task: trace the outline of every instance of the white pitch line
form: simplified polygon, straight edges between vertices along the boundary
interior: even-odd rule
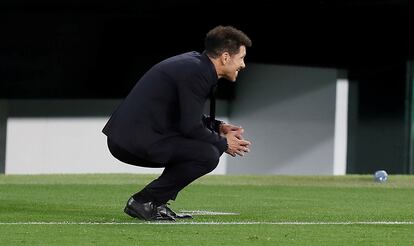
[[[240,215],[240,213],[230,212],[218,212],[202,210],[181,210],[180,213],[185,213],[193,215]]]
[[[66,221],[58,222],[0,222],[0,225],[414,225],[414,221],[355,221],[333,222],[301,222],[297,221],[275,222],[263,222],[253,221],[217,222],[152,222],[64,222]]]

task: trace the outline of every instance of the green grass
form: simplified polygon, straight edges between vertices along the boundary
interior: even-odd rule
[[[109,175],[21,175],[0,176],[0,245],[174,245],[411,245],[414,241],[414,224],[390,225],[357,224],[337,225],[331,224],[315,225],[245,224],[239,225],[183,224],[116,224],[118,223],[141,222],[125,215],[122,211],[128,197],[153,179],[154,175]],[[371,176],[325,176],[206,176],[187,187],[171,205],[174,210],[202,210],[240,213],[239,215],[207,216],[196,216],[192,222],[345,222],[382,221],[414,221],[414,176],[402,176],[392,175],[386,183],[374,183]],[[70,222],[71,224],[4,224],[12,222]],[[115,224],[72,224],[75,222],[115,222]]]

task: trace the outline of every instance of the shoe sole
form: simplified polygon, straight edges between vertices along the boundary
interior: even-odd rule
[[[193,217],[189,215],[178,215],[173,218],[180,219],[185,219],[183,220],[189,219],[193,219]]]

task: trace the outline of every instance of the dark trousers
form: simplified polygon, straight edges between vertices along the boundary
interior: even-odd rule
[[[138,166],[147,167],[163,167],[165,168],[162,174],[133,196],[135,200],[142,202],[152,201],[158,204],[163,204],[171,200],[175,200],[178,192],[198,178],[214,170],[218,166],[219,159],[222,154],[214,145],[205,142],[179,137],[173,137],[158,144],[152,154],[163,155],[167,159],[166,163],[157,163],[146,160],[126,151],[108,139],[108,147],[113,156],[122,162]]]

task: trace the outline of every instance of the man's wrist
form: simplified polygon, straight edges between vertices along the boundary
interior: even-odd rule
[[[221,120],[218,126],[218,132],[221,133],[222,131],[223,125],[226,124],[222,121]]]
[[[219,120],[215,120],[214,124],[213,125],[214,129],[213,130],[218,133],[220,134],[222,129],[222,124],[224,124],[224,122]]]

